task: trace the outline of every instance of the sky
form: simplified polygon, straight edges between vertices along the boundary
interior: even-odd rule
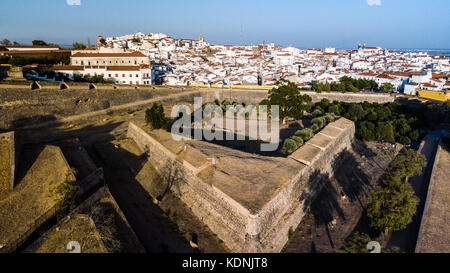
[[[265,0],[166,0],[162,1],[142,0],[2,0],[2,13],[0,20],[0,40],[5,38],[24,44],[29,44],[34,38],[64,45],[69,45],[76,41],[86,43],[89,37],[94,44],[98,35],[109,37],[141,32],[146,33],[164,33],[172,37],[198,39],[200,32],[204,34],[206,41],[219,44],[254,44],[274,42],[278,45],[302,48],[322,48],[326,47],[347,48],[356,48],[358,43],[387,48],[450,49],[450,0]]]

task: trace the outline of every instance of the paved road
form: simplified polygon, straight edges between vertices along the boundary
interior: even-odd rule
[[[414,190],[416,195],[420,198],[420,202],[418,206],[416,215],[413,217],[413,221],[404,230],[393,232],[388,242],[387,247],[391,247],[396,246],[401,248],[403,252],[414,253],[423,213],[430,179],[433,165],[439,141],[436,140],[436,134],[430,133],[425,139],[418,151],[425,155],[427,160],[427,164],[422,175],[411,177],[409,180]]]

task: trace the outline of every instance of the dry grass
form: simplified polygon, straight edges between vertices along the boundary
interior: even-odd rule
[[[2,193],[8,191],[10,186],[10,184],[9,186],[11,173],[10,164],[10,142],[8,138],[1,138],[0,141],[0,195],[1,197]]]
[[[45,238],[41,242],[39,246],[31,247],[29,251],[37,253],[67,253],[71,251],[66,249],[68,242],[75,241],[80,243],[82,253],[107,253],[106,247],[105,247],[95,226],[91,217],[83,214],[78,214],[66,219],[51,232],[47,233]]]
[[[68,169],[60,153],[58,153],[57,147],[47,146],[41,151],[28,151],[23,153],[23,160],[31,160],[28,155],[33,152],[40,152],[24,177],[13,191],[9,192],[0,202],[0,244],[7,244],[11,239],[24,233],[32,227],[37,219],[54,207],[55,201],[49,195],[49,191],[64,180],[65,174]]]

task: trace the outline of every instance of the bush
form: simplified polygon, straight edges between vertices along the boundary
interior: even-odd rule
[[[336,118],[335,114],[331,112],[332,113],[326,113],[324,116],[325,119],[327,123],[329,123],[335,120]]]
[[[338,253],[370,253],[367,249],[367,244],[372,240],[369,236],[369,235],[363,233],[361,234],[357,232],[354,235],[345,241],[345,242],[341,249],[337,250]]]
[[[409,138],[405,136],[401,136],[399,139],[399,142],[404,145],[410,145],[411,143],[411,142],[410,138]]]
[[[304,143],[303,139],[300,137],[296,136],[292,136],[291,139],[295,141],[297,145],[297,147],[301,147]]]
[[[320,128],[317,124],[313,124],[311,127],[311,130],[314,132],[318,131]]]
[[[294,140],[289,138],[285,140],[283,145],[282,152],[283,154],[288,155],[292,153],[298,148],[297,144]]]
[[[336,115],[340,115],[340,113],[339,106],[337,105],[333,105],[329,107],[328,110],[330,112],[335,114]]]
[[[316,124],[319,128],[323,128],[327,123],[325,117],[318,117],[311,120],[312,124]]]
[[[304,128],[306,129],[298,130],[295,134],[295,136],[301,137],[304,141],[308,141],[310,139],[314,136],[314,134],[312,130],[308,128]]]
[[[417,130],[412,131],[409,135],[410,139],[416,141],[419,139],[420,135],[419,131]]]
[[[145,120],[148,125],[150,123],[153,129],[158,129],[165,128],[168,124],[168,120],[165,116],[164,113],[164,109],[162,105],[163,104],[160,104],[154,103],[151,108],[146,110],[145,115]]]
[[[313,116],[316,117],[323,115],[323,112],[318,106],[312,113]]]

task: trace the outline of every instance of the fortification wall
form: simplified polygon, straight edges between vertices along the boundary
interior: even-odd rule
[[[9,174],[8,181],[8,186],[11,191],[13,189],[15,185],[15,181],[16,167],[18,163],[18,156],[20,152],[20,148],[16,141],[15,135],[14,131],[10,132],[0,134],[0,140],[5,139],[8,143],[9,144],[8,151],[0,151],[2,153],[6,153],[9,155],[7,167],[9,167],[9,169],[8,170],[4,170],[4,172]],[[6,185],[4,185],[5,187],[6,189]],[[0,187],[0,191],[2,187]]]
[[[450,220],[450,213],[447,208],[448,204],[448,197],[450,193],[450,154],[442,140],[438,145],[432,170],[426,198],[426,201],[416,245],[415,253],[448,253],[450,250],[450,228],[448,224]]]
[[[325,98],[331,101],[353,102],[357,103],[366,101],[370,103],[386,103],[395,101],[395,97],[389,94],[361,93],[348,93],[324,92],[320,93],[309,91],[299,91],[303,94],[311,96],[313,102],[317,102]],[[268,90],[247,90],[233,89],[225,90],[207,89],[202,91],[203,97],[204,100],[209,102],[217,99],[220,101],[224,100],[256,104],[268,97]]]
[[[197,169],[185,161],[178,160],[175,155],[133,123],[129,124],[128,137],[132,138],[143,151],[148,151],[150,161],[156,169],[168,182],[171,190],[184,202],[189,206],[197,217],[206,224],[225,242],[230,249],[236,252],[279,252],[288,240],[288,230],[294,228],[299,224],[306,210],[311,202],[322,187],[321,180],[315,178],[313,174],[329,175],[332,162],[336,155],[345,149],[349,148],[354,137],[354,124],[348,120],[340,130],[317,154],[308,166],[290,157],[286,158],[286,164],[298,166],[299,172],[288,182],[282,188],[274,198],[270,201],[256,214],[252,214],[240,204],[215,187],[204,182],[195,175]],[[332,127],[333,123],[326,127]]]
[[[234,251],[240,251],[245,243],[245,235],[247,231],[248,218],[250,214],[246,209],[215,187],[207,184],[200,180],[191,170],[192,168],[185,168],[189,163],[177,161],[175,155],[151,137],[143,130],[130,121],[128,132],[128,137],[132,138],[143,151],[148,151],[149,160],[155,168],[165,179],[168,183],[171,190],[185,203],[192,209],[193,213],[226,243],[228,247]]]
[[[309,206],[323,187],[323,178],[328,177],[332,175],[332,163],[336,156],[344,150],[349,149],[354,139],[355,129],[353,122],[349,122],[339,130],[342,131],[327,144],[322,146],[322,150],[314,157],[309,166],[302,168],[299,172],[279,193],[275,198],[270,201],[258,215],[260,231],[259,237],[260,245],[258,251],[271,252],[280,252],[288,240],[288,234],[290,229],[295,229],[298,225]],[[333,122],[326,127],[333,127]],[[294,160],[292,155],[288,160]]]

